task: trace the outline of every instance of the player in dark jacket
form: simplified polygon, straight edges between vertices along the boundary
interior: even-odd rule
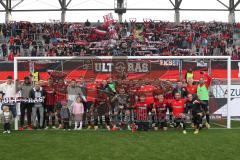
[[[202,119],[204,114],[202,113],[204,113],[202,107],[202,102],[199,100],[195,98],[194,99],[192,94],[189,94],[187,95],[186,108],[185,112],[188,113],[190,112],[192,115],[192,119],[194,126],[195,129],[194,134],[198,134],[199,133],[199,129],[201,122],[202,124]]]

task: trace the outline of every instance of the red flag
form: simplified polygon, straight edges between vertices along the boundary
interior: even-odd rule
[[[103,17],[104,21],[103,26],[107,26],[111,25],[114,21],[112,13],[110,13],[104,16]]]

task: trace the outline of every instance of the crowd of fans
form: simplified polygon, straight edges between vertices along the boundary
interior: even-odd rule
[[[233,24],[214,22],[207,23],[203,22],[191,22],[185,21],[179,24],[174,23],[148,20],[147,19],[143,22],[139,23],[133,19],[128,22],[121,23],[115,22],[109,24],[97,22],[98,23],[92,23],[88,21],[84,23],[41,23],[19,22],[13,22],[9,24],[0,24],[0,57],[4,60],[12,61],[15,56],[74,56],[95,55],[99,56],[104,55],[117,56],[130,55],[128,56],[143,55],[163,55],[168,56],[193,55],[231,55],[233,59],[240,59],[240,50],[236,44],[234,38],[234,34],[237,33],[240,28],[240,24]]]

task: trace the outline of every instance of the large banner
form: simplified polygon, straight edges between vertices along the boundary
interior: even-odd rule
[[[66,76],[66,80],[75,79],[79,79],[81,75],[86,78],[93,79],[96,81],[106,79],[110,77],[118,77],[132,79],[154,79],[159,78],[162,80],[178,80],[185,75],[186,71],[191,68],[194,74],[194,79],[198,81],[201,76],[200,72],[210,69],[213,79],[227,80],[227,61],[192,61],[170,60],[144,60],[140,59],[136,60],[130,60],[126,59],[118,60],[113,58],[112,60],[98,60],[100,59],[92,60],[64,60],[63,62],[59,61],[39,61],[34,63],[34,72],[38,72],[40,80],[47,80],[49,77],[49,70],[63,71]],[[215,115],[220,115],[225,116],[227,112],[226,111],[226,106],[227,85],[215,85],[211,88],[213,95],[210,100],[210,111]],[[231,115],[235,116],[240,115],[240,111],[239,107],[240,101],[240,84],[231,86],[231,94],[234,99],[232,100],[230,105],[231,109]],[[8,75],[13,75],[13,63],[9,62],[0,62],[0,80],[5,81]],[[29,62],[18,62],[18,79],[23,80],[25,76],[29,76],[31,70],[29,66]],[[231,67],[232,79],[239,80],[240,76],[240,62],[237,61],[233,61]]]
[[[127,78],[134,78],[138,77],[145,78],[157,78],[173,80],[178,80],[182,76],[183,78],[186,72],[190,67],[193,71],[195,80],[199,79],[201,75],[200,73],[201,71],[211,69],[211,73],[214,78],[223,80],[227,78],[227,61],[194,61],[166,60],[126,60],[128,59],[118,60],[114,59],[105,61],[97,59],[95,60],[74,60],[64,61],[62,64],[61,61],[39,61],[34,63],[34,71],[39,73],[39,79],[44,80],[48,79],[48,70],[52,70],[63,71],[67,74],[67,79],[76,78],[83,76],[87,78],[98,78],[96,77],[105,78],[110,76],[113,74],[124,73],[128,74]],[[8,75],[13,75],[13,63],[9,62],[0,62],[0,80],[5,80]],[[18,62],[18,75],[19,79],[23,79],[25,75],[26,76],[30,74],[29,62]],[[240,77],[240,62],[233,60],[231,68],[232,75],[232,79],[238,80]]]
[[[215,85],[211,87],[211,88],[215,101],[219,102],[218,104],[219,108],[213,112],[213,114],[225,116],[227,116],[228,109],[227,108],[227,93],[228,95],[227,89],[227,85]],[[231,100],[229,106],[230,115],[234,117],[240,117],[240,85],[231,85],[230,88]]]
[[[216,85],[212,86],[212,88],[213,94],[215,98],[227,98],[227,85]],[[240,85],[231,85],[230,89],[231,91],[230,90],[231,94],[230,92],[232,98],[240,98]]]
[[[136,73],[145,73],[150,72],[150,66],[151,64],[147,62],[134,62],[114,61],[106,62],[98,61],[94,61],[94,71],[100,73],[108,73],[115,72],[119,73],[119,72]]]

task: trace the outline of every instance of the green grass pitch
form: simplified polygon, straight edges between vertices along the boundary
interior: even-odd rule
[[[136,132],[125,131],[112,132],[104,131],[64,131],[60,130],[42,131],[14,131],[10,134],[0,134],[0,159],[3,160],[240,160],[240,130],[236,129],[229,130],[225,129],[217,129],[203,130],[197,135],[193,135],[193,130],[189,130],[187,135],[182,134],[181,130],[174,130],[172,129],[166,132],[162,131]]]

